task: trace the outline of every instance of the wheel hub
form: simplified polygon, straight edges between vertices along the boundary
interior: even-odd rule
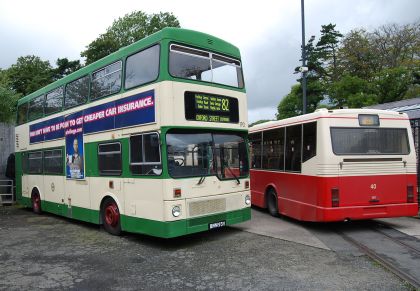
[[[115,226],[118,224],[119,220],[119,214],[117,206],[115,204],[111,204],[107,206],[105,210],[105,220],[106,224],[113,226]]]

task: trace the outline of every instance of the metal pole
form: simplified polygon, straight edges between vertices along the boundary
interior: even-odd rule
[[[306,63],[305,34],[305,28],[304,7],[304,0],[301,0],[301,10],[302,30],[302,67],[304,68],[306,67]],[[306,114],[307,110],[307,106],[306,85],[307,82],[306,77],[306,72],[304,69],[302,72],[302,80],[303,106],[303,114]]]

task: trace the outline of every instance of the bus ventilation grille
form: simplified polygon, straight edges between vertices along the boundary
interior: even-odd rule
[[[207,200],[192,202],[189,203],[189,216],[192,217],[222,212],[226,211],[226,199],[213,199],[211,200]]]
[[[207,39],[207,43],[211,45],[213,45],[213,40],[211,39]]]

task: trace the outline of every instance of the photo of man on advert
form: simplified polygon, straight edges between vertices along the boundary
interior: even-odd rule
[[[83,144],[83,133],[78,134],[66,136],[66,170],[67,178],[76,179],[84,179]]]

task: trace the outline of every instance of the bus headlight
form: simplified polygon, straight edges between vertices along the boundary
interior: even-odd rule
[[[250,205],[251,203],[251,198],[249,194],[245,196],[245,203],[246,205]]]
[[[179,217],[181,213],[181,209],[180,206],[177,205],[173,207],[172,210],[172,215],[175,217]]]

